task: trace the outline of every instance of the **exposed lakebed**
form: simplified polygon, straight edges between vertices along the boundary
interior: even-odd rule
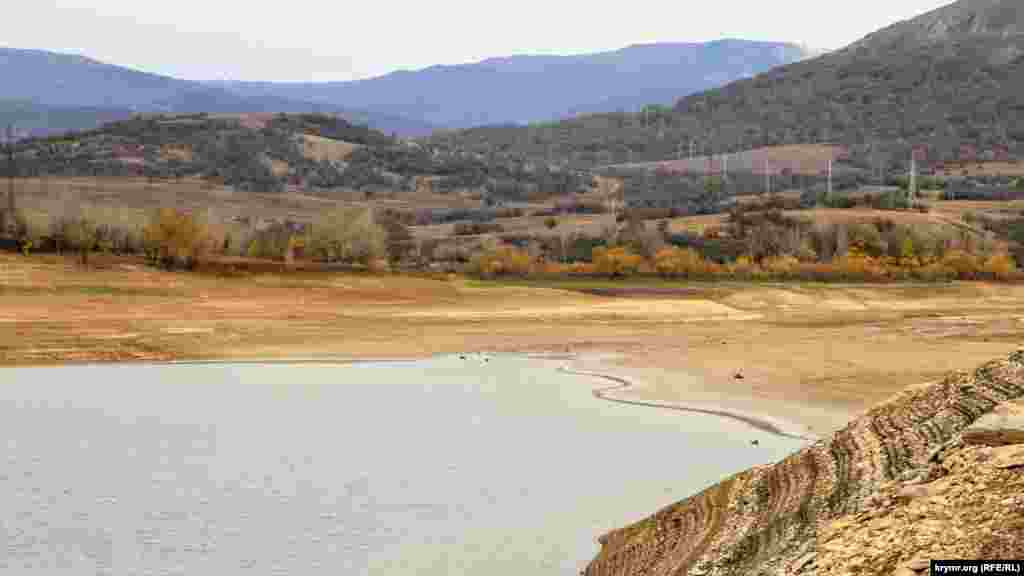
[[[594,378],[560,372],[561,361],[513,356],[455,355],[421,361],[344,364],[240,364],[103,365],[0,369],[0,507],[3,511],[0,569],[22,573],[71,574],[574,574],[597,552],[597,535],[631,522],[750,466],[776,461],[801,447],[801,441],[775,436],[731,419],[602,401],[591,390],[608,384]]]

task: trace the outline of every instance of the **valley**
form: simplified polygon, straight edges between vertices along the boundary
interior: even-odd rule
[[[86,417],[85,401],[121,406],[125,421],[97,420],[74,432],[84,446],[129,429],[182,440],[181,461],[207,456],[193,440],[213,434],[227,405],[250,434],[277,438],[275,411],[295,394],[326,436],[295,411],[272,462],[259,462],[261,443],[238,435],[234,456],[252,449],[254,482],[233,479],[187,506],[237,522],[230,498],[243,492],[266,511],[292,498],[322,507],[290,524],[289,547],[301,538],[308,556],[288,556],[289,566],[367,573],[371,566],[400,566],[399,572],[458,573],[488,551],[440,553],[472,525],[486,547],[513,537],[522,551],[537,547],[527,570],[577,569],[585,576],[708,576],[837,574],[918,576],[937,558],[1011,558],[1024,554],[1021,400],[1024,390],[1024,8],[1017,0],[959,0],[875,31],[842,48],[812,52],[799,43],[738,40],[642,43],[575,54],[465,55],[461,62],[338,81],[190,80],[47,50],[0,48],[0,250],[0,375],[14,382],[0,398],[24,475],[0,477],[0,500],[41,492],[31,468],[46,459],[48,478],[65,463],[43,432],[18,445],[32,423]],[[124,381],[94,398],[84,379],[74,406],[59,374],[113,373],[120,366],[169,378],[175,368],[210,375],[201,386],[178,379],[159,393],[208,409],[197,429],[181,423],[170,434],[161,411]],[[205,529],[173,551],[189,568],[239,565],[239,550],[208,548]],[[336,527],[357,517],[381,482],[396,480],[385,508],[399,520],[367,522],[378,541]],[[540,493],[555,484],[567,510],[587,510],[539,537]],[[152,502],[153,539],[135,538],[138,551],[172,541],[168,493]],[[195,474],[193,485],[210,488],[214,458],[197,467],[168,461],[166,442],[154,451],[167,474]],[[19,519],[7,545],[27,566],[47,553]],[[66,530],[92,570],[110,569],[113,553],[93,550],[74,530],[99,525],[88,519]],[[365,459],[320,494],[312,489],[355,453]],[[644,511],[612,498],[608,484],[644,491]],[[121,489],[160,490],[147,463]],[[304,441],[320,447],[325,463],[314,475]],[[253,404],[240,375],[272,392]],[[257,555],[270,568],[285,548],[274,543]],[[500,497],[488,490],[510,476],[502,465],[519,475]],[[616,516],[599,521],[592,503],[605,499]],[[109,501],[98,495],[76,503],[96,512]],[[359,57],[394,58],[380,42]],[[439,475],[410,501],[426,469]],[[663,7],[645,15],[644,30],[669,11]],[[51,378],[46,388],[25,385],[30,374]],[[592,502],[565,497],[585,485]],[[416,50],[440,49],[440,32]],[[339,29],[329,35],[340,44],[355,34]]]

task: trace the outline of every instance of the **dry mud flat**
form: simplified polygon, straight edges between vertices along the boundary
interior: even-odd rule
[[[239,278],[157,271],[132,260],[99,257],[91,268],[79,268],[71,258],[0,256],[0,362],[9,365],[75,361],[276,358],[390,358],[473,351],[615,353],[619,356],[585,368],[626,378],[637,385],[621,394],[636,400],[709,404],[799,422],[820,436],[845,424],[850,418],[911,383],[935,381],[951,370],[968,368],[1005,353],[1024,340],[1024,287],[1000,285],[870,286],[710,284],[671,284],[654,290],[629,287],[595,293],[403,276],[310,272],[256,274]]]

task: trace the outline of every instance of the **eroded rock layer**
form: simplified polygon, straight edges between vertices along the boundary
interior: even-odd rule
[[[955,373],[936,384],[911,388],[859,417],[843,429],[776,464],[750,469],[633,525],[602,536],[602,550],[585,571],[586,576],[646,576],[832,573],[886,574],[920,568],[922,553],[942,553],[943,524],[967,532],[970,520],[954,521],[943,504],[958,503],[975,515],[997,505],[995,498],[972,498],[969,488],[929,489],[942,481],[957,488],[960,475],[984,484],[991,494],[1011,494],[1024,473],[1012,465],[1018,446],[980,447],[964,443],[960,434],[980,418],[1024,396],[1024,351],[1019,351],[1002,360],[989,363],[970,373]],[[956,551],[979,554],[998,549],[1007,529],[1024,528],[1024,498],[1002,497],[998,526],[993,522],[988,534],[975,529]],[[984,452],[1003,449],[1001,456]]]

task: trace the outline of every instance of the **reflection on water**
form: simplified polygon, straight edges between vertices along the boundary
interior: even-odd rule
[[[574,574],[597,550],[595,538],[604,531],[635,520],[739,470],[783,457],[800,445],[715,417],[612,404],[591,397],[592,380],[556,372],[557,361],[501,356],[486,361],[473,355],[444,357],[422,362],[347,365],[262,365],[93,366],[0,369],[0,506],[1,572],[27,574],[516,574]]]

